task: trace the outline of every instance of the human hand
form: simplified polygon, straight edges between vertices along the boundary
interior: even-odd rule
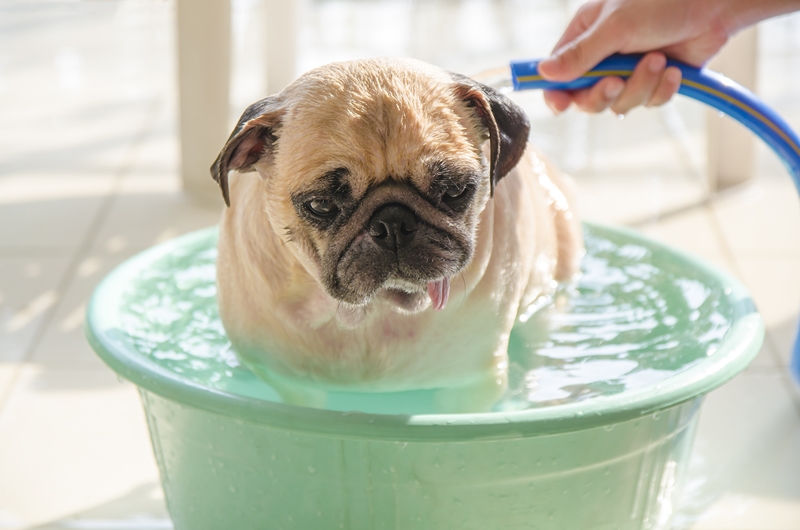
[[[545,101],[555,113],[563,112],[574,102],[578,108],[588,112],[600,112],[608,108],[620,115],[639,105],[658,106],[668,101],[680,88],[681,72],[677,67],[667,67],[666,56],[699,67],[717,53],[738,28],[734,21],[739,20],[729,12],[738,4],[733,0],[591,0],[580,8],[555,47],[553,55],[539,64],[539,72],[546,80],[567,81],[579,77],[606,57],[617,52],[626,53],[647,52],[627,81],[617,77],[604,78],[591,88],[574,91],[545,91]]]

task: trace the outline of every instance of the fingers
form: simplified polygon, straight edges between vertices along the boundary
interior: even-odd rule
[[[571,40],[565,39],[567,32],[561,40],[567,42],[555,50],[551,57],[539,63],[538,71],[545,79],[559,81],[567,81],[577,78],[596,65],[606,57],[621,49],[625,33],[619,27],[618,18],[611,17],[607,19],[598,19],[586,30]],[[577,31],[584,24],[575,22],[575,28],[571,32]]]
[[[599,113],[610,107],[618,98],[625,88],[625,83],[620,77],[606,77],[590,88],[574,92],[572,96],[574,102],[578,108],[586,112]]]
[[[578,108],[586,112],[598,113],[604,111],[614,103],[625,87],[625,83],[620,77],[603,78],[591,88],[577,91],[544,91],[544,98],[549,108],[556,114],[563,112],[574,102]]]
[[[644,57],[637,66],[630,78],[626,81],[618,77],[609,77],[601,80],[591,88],[577,91],[545,91],[545,101],[554,113],[558,114],[565,111],[572,103],[585,112],[598,113],[610,108],[617,114],[624,114],[639,105],[653,107],[662,105],[670,100],[680,87],[682,77],[681,72],[677,67],[666,67],[666,58],[660,53],[652,53]]]
[[[572,103],[572,97],[570,93],[565,91],[546,90],[544,93],[544,98],[545,102],[554,114],[559,114],[565,111]]]
[[[681,70],[676,67],[668,67],[662,76],[659,84],[655,91],[647,103],[648,108],[662,105],[669,101],[680,87],[682,78]]]
[[[655,93],[666,67],[666,57],[661,53],[656,52],[645,55],[639,62],[627,82],[625,89],[611,108],[616,114],[624,114],[634,107],[646,104]]]
[[[590,0],[580,7],[553,49],[553,53],[558,50],[585,32],[594,25],[602,9],[602,2]]]
[[[601,80],[592,87],[587,89],[575,91],[544,91],[544,98],[549,108],[556,114],[563,112],[574,102],[578,108],[586,112],[597,113],[604,111],[614,103],[625,88],[625,82],[619,77],[609,77]]]

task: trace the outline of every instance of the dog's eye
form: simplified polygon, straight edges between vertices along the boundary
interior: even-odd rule
[[[319,217],[331,217],[338,212],[337,206],[331,201],[324,199],[313,199],[307,202],[305,206],[311,213]]]
[[[462,197],[466,194],[468,188],[464,185],[454,185],[447,188],[442,199],[446,202],[453,201]]]

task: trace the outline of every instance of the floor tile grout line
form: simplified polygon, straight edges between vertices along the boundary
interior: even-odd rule
[[[22,365],[28,361],[33,352],[37,348],[63,301],[68,288],[73,283],[79,265],[92,248],[102,226],[119,194],[124,178],[129,174],[133,167],[137,156],[150,136],[156,128],[158,111],[163,103],[157,97],[151,105],[150,117],[130,146],[127,159],[121,166],[114,176],[113,181],[108,193],[103,199],[83,237],[73,253],[61,279],[56,286],[58,297],[56,301],[43,317],[36,327],[29,345],[16,363],[18,367],[12,374],[4,392],[0,392],[0,416],[19,379]]]

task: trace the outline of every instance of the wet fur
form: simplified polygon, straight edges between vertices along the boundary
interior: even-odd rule
[[[412,60],[378,59],[329,65],[306,74],[279,95],[253,105],[246,111],[212,169],[230,206],[223,214],[219,240],[218,293],[221,317],[238,356],[259,375],[285,389],[312,381],[317,388],[386,391],[445,387],[455,393],[445,400],[447,410],[484,410],[502,392],[505,382],[507,338],[518,313],[537,297],[553,289],[555,279],[568,279],[576,272],[581,250],[580,226],[570,207],[568,186],[556,170],[526,145],[527,129],[520,131],[520,112],[509,100],[470,80]],[[413,211],[420,222],[414,248],[391,265],[373,247],[364,227],[375,211],[386,204],[401,204]],[[304,210],[307,199],[322,194],[336,198],[343,211],[334,223],[323,224]],[[450,303],[442,312],[432,311],[423,285],[441,275],[452,276]],[[455,180],[473,187],[466,204],[458,212],[437,200],[441,186]],[[285,391],[290,401],[309,402],[302,392]],[[227,175],[229,169],[258,172]]]

